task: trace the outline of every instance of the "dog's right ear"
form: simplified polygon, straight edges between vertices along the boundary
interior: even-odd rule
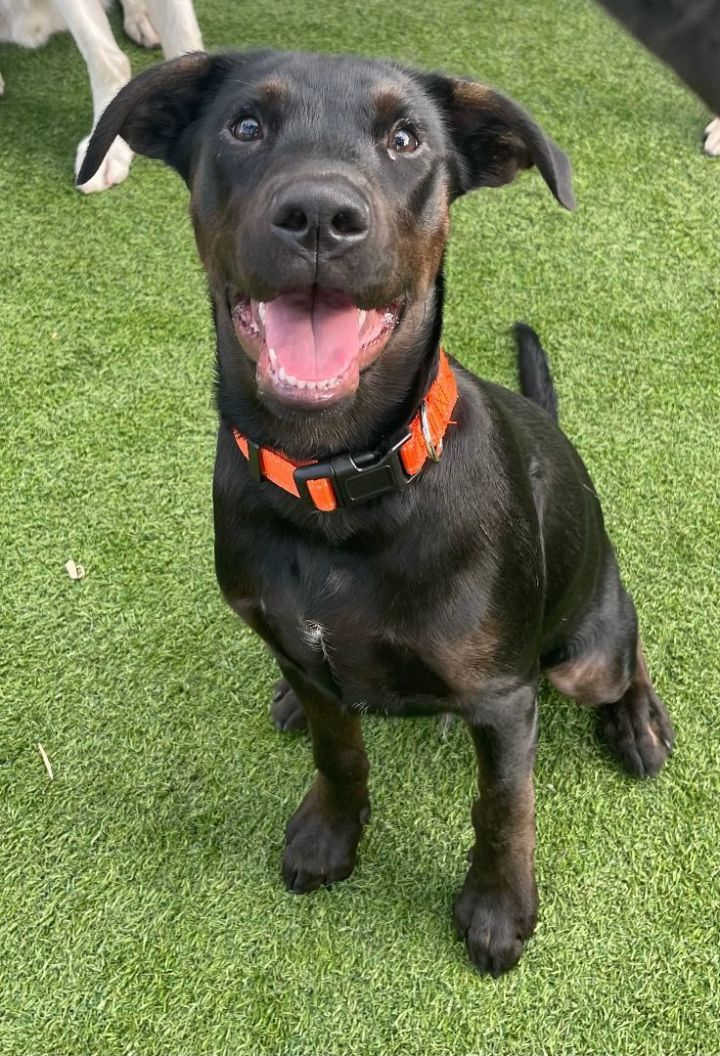
[[[455,161],[455,171],[451,194],[453,198],[480,187],[498,187],[511,182],[519,171],[535,166],[559,203],[568,209],[575,209],[570,162],[564,152],[515,102],[489,87],[468,79],[408,70],[440,108]]]
[[[77,185],[85,184],[96,172],[115,138],[119,135],[137,153],[162,160],[176,169],[187,183],[189,177],[192,155],[189,131],[232,65],[229,57],[198,52],[188,54],[148,69],[128,82],[105,109],[91,137],[85,157],[77,177]]]

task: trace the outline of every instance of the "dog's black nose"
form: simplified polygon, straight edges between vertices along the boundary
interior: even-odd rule
[[[317,181],[296,182],[276,196],[271,211],[271,222],[274,232],[293,247],[301,247],[328,256],[339,255],[365,238],[369,230],[370,212],[368,203],[359,191],[344,183],[324,183]]]

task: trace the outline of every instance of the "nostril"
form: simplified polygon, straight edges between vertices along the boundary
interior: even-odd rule
[[[341,236],[345,237],[364,234],[367,230],[368,225],[366,217],[360,209],[354,208],[344,208],[337,211],[332,218],[331,225],[333,232]]]
[[[300,233],[305,231],[309,225],[308,218],[304,210],[297,206],[290,205],[281,210],[274,220],[274,225],[284,229],[293,233]]]

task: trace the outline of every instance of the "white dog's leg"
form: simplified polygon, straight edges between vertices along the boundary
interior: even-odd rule
[[[55,0],[86,62],[90,78],[93,106],[93,125],[95,125],[107,104],[130,78],[130,67],[128,59],[118,46],[112,34],[108,20],[100,0]],[[132,153],[126,143],[118,137],[113,143],[100,168],[93,178],[80,188],[85,193],[103,190],[123,181],[128,174]],[[89,140],[89,135],[78,144],[75,167],[76,174],[84,158]]]
[[[4,94],[5,88],[5,83],[3,79],[1,73],[0,76],[0,96],[1,98]]]
[[[717,117],[709,123],[705,130],[704,152],[707,154],[714,157],[720,157],[720,117]]]
[[[148,10],[153,23],[158,32],[165,57],[169,59],[190,51],[203,50],[203,41],[193,7],[192,0],[146,0]]]
[[[143,0],[122,0],[125,33],[140,46],[151,49],[160,47],[160,37],[149,16],[147,5]]]

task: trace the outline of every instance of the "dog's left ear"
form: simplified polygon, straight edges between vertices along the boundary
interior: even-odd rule
[[[455,170],[454,198],[482,186],[497,187],[512,182],[518,171],[535,165],[557,200],[567,209],[575,209],[569,158],[516,103],[492,89],[470,80],[450,78],[440,74],[426,74],[413,72],[414,77],[439,106],[454,150]]]
[[[95,174],[116,136],[122,137],[136,153],[163,160],[177,170],[184,179],[188,181],[192,151],[189,130],[209,102],[229,69],[229,57],[198,52],[188,54],[150,68],[130,80],[107,106],[92,135],[76,183],[81,186]]]

